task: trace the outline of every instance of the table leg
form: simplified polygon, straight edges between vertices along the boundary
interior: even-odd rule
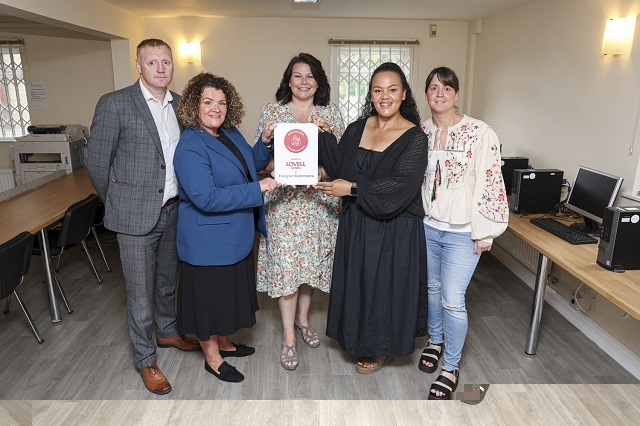
[[[61,321],[61,317],[54,285],[54,279],[52,271],[52,267],[49,247],[48,236],[46,229],[42,229],[39,234],[44,270],[46,275],[49,295],[52,322],[56,323]]]
[[[544,304],[544,298],[546,287],[546,280],[552,264],[552,262],[544,255],[540,253],[537,271],[531,317],[530,326],[525,349],[525,353],[528,355],[535,355],[537,346],[541,318]]]

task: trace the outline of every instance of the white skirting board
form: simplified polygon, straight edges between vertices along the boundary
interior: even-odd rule
[[[611,357],[636,378],[640,380],[640,356],[637,355],[599,325],[588,317],[576,310],[563,298],[552,289],[547,286],[545,293],[545,301],[555,309],[564,317]],[[507,267],[532,289],[535,285],[535,274],[515,257],[517,253],[511,254],[497,243],[491,248],[491,254]],[[522,344],[524,349],[527,336],[523,336]],[[505,237],[518,238],[511,235]]]

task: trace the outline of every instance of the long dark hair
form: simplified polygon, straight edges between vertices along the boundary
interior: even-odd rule
[[[368,93],[359,119],[364,119],[378,114],[371,100],[372,81],[376,74],[387,71],[392,72],[398,75],[401,81],[402,89],[406,91],[405,98],[402,102],[399,110],[402,117],[418,126],[420,125],[420,116],[417,105],[405,75],[401,68],[397,64],[390,62],[385,62],[376,68],[373,73],[370,80]]]
[[[330,101],[330,87],[327,76],[320,61],[309,53],[302,53],[292,58],[284,72],[279,86],[276,92],[275,97],[279,103],[286,104],[292,101],[292,92],[289,84],[292,74],[293,66],[299,63],[303,63],[309,65],[312,74],[318,85],[313,101],[314,105],[327,106]]]

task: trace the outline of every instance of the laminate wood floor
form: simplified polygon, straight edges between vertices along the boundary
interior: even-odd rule
[[[210,412],[228,413],[228,424],[247,424],[239,420],[260,414],[273,423],[290,424],[291,412],[302,412],[302,424],[332,424],[351,423],[361,413],[368,413],[373,424],[405,424],[430,412],[445,415],[448,405],[418,404],[414,400],[425,400],[436,374],[423,374],[416,367],[427,338],[416,339],[416,353],[399,358],[376,374],[363,376],[354,371],[355,357],[344,353],[334,341],[321,334],[321,346],[312,350],[301,342],[297,345],[301,364],[295,371],[286,371],[279,365],[280,319],[276,301],[261,293],[256,325],[235,335],[232,340],[256,346],[256,355],[228,360],[247,376],[242,384],[223,383],[204,371],[202,353],[183,353],[175,349],[158,349],[158,364],[173,385],[173,391],[163,397],[147,392],[133,364],[126,320],[126,301],[117,245],[113,233],[101,234],[113,272],[108,273],[93,241],[88,244],[104,283],[98,284],[84,253],[77,247],[64,254],[59,275],[74,311],[70,316],[63,310],[61,323],[51,323],[40,258],[34,256],[30,272],[18,290],[45,339],[44,344],[37,344],[17,303],[13,299],[11,312],[0,316],[0,400],[9,400],[0,405],[0,419],[11,418],[2,414],[9,407],[17,407],[17,419],[22,418],[21,407],[31,404],[34,424],[71,424],[69,414],[76,413],[93,424],[108,424],[109,416],[119,418],[140,408],[174,424],[188,424],[181,413],[195,411],[187,418],[206,419]],[[484,254],[468,291],[467,304],[470,326],[461,364],[460,383],[491,383],[490,394],[482,404],[488,411],[488,422],[515,423],[502,410],[521,411],[535,422],[546,423],[558,413],[538,408],[547,404],[547,394],[578,411],[571,414],[574,420],[586,419],[585,423],[598,423],[598,419],[624,417],[631,396],[640,401],[640,387],[637,380],[548,305],[544,309],[537,353],[533,358],[524,354],[533,291],[489,254]],[[328,295],[316,291],[312,302],[311,323],[319,332],[325,329]],[[463,420],[473,413],[473,406],[456,403],[452,419]],[[403,412],[400,423],[384,422],[390,412]],[[609,411],[596,409],[591,400],[607,401]],[[242,416],[236,421],[230,413],[238,413]],[[403,399],[412,409],[404,409]],[[374,400],[388,400],[381,405]]]
[[[203,400],[130,401],[98,400],[54,401],[7,401],[0,403],[0,423],[7,426],[20,425],[151,425],[274,425],[321,425],[378,426],[435,424],[442,425],[507,425],[511,426],[552,425],[635,425],[640,412],[637,402],[640,398],[640,385],[542,385],[491,385],[484,401],[477,405],[468,405],[455,401],[446,402],[406,400],[385,402],[366,400],[338,401],[334,400],[252,401],[230,400],[219,401]]]

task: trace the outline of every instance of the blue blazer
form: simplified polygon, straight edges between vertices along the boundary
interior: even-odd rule
[[[206,131],[199,129],[188,129],[184,131],[176,149],[173,162],[178,180],[180,201],[177,228],[177,249],[180,260],[196,266],[215,266],[236,264],[250,253],[254,243],[256,227],[254,216],[254,208],[258,209],[258,230],[266,237],[266,227],[263,200],[258,179],[257,172],[265,167],[273,153],[273,148],[269,149],[259,142],[252,148],[236,128],[226,129],[220,128],[219,131],[224,133],[235,145],[243,156],[249,169],[253,182],[249,182],[241,163],[235,155],[223,144]]]

